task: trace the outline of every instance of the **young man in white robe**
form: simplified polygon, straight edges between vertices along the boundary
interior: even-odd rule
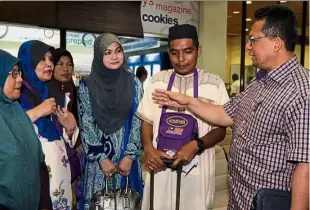
[[[188,24],[172,26],[169,30],[169,55],[171,63],[174,69],[160,72],[152,77],[146,90],[137,112],[138,117],[143,120],[141,127],[142,138],[146,164],[149,169],[155,171],[154,210],[175,210],[177,173],[166,167],[160,157],[171,158],[175,160],[173,165],[175,166],[181,161],[185,164],[190,163],[194,158],[199,164],[186,174],[182,173],[181,181],[180,200],[180,210],[206,210],[212,208],[215,188],[215,156],[214,145],[224,139],[226,128],[214,127],[197,117],[187,110],[173,110],[168,108],[166,112],[173,112],[180,111],[193,116],[197,119],[199,130],[199,138],[193,140],[186,144],[172,157],[157,149],[157,139],[162,107],[154,102],[152,98],[152,93],[156,88],[167,89],[170,77],[174,71],[176,74],[171,91],[178,92],[192,96],[194,91],[194,71],[198,71],[198,97],[201,101],[222,105],[226,103],[229,99],[225,86],[221,78],[217,75],[201,69],[196,68],[197,59],[201,52],[196,28]],[[142,210],[149,210],[150,200],[150,173],[147,173],[145,183],[142,205]]]

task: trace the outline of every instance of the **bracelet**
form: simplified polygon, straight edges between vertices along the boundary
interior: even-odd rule
[[[202,154],[205,149],[204,142],[201,138],[196,138],[195,141],[197,141],[198,149],[197,153],[198,155]]]

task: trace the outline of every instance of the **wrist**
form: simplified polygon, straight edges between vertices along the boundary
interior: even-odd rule
[[[73,129],[71,128],[69,129],[65,128],[65,131],[68,136],[73,135],[76,130],[77,126]]]
[[[202,154],[205,149],[204,143],[203,139],[199,138],[195,138],[197,139],[194,139],[194,143],[195,142],[197,146],[197,150],[196,153],[198,154]]]
[[[129,155],[125,155],[124,158],[129,159],[127,160],[133,161],[134,159],[130,156]]]
[[[196,102],[195,98],[189,97],[189,102],[188,100],[187,108],[189,108],[190,109],[195,107],[196,106]]]
[[[45,113],[39,106],[37,107],[33,110],[34,116],[38,119],[42,117],[44,117],[48,115],[46,114]]]
[[[148,144],[144,146],[144,151],[147,152],[147,151],[155,149],[153,145],[152,144]]]
[[[136,154],[130,153],[126,153],[125,151],[125,156],[123,157],[126,157],[132,160],[135,160],[136,158]]]
[[[196,140],[193,140],[190,142],[189,143],[190,146],[192,151],[196,154],[197,153],[199,149],[198,144]]]
[[[188,106],[190,105],[194,105],[193,104],[195,101],[193,97],[190,97],[188,96],[189,99]]]
[[[104,160],[108,158],[108,156],[104,153],[102,153],[99,157],[98,161],[100,165],[102,163],[103,161]]]

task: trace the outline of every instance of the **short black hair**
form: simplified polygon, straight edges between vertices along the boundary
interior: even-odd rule
[[[283,5],[269,5],[256,10],[255,13],[255,21],[265,20],[265,22],[262,31],[266,36],[271,37],[279,37],[284,41],[286,49],[291,52],[294,52],[295,46],[298,39],[297,20],[295,15],[293,11],[289,8]]]
[[[238,74],[234,73],[232,76],[233,81],[239,80],[239,78]]]
[[[147,76],[148,73],[144,66],[139,66],[136,71],[136,75],[139,79],[143,78],[141,77],[145,75]]]

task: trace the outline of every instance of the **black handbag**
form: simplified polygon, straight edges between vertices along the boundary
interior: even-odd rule
[[[105,189],[97,192],[94,194],[91,200],[91,205],[89,210],[141,210],[141,199],[139,193],[136,191],[128,188],[129,183],[129,179],[130,178],[126,177],[126,184],[125,189],[108,189],[108,180],[109,179],[105,178]]]
[[[264,188],[258,190],[253,201],[252,210],[290,210],[291,200],[291,193],[290,191],[286,191],[271,189]]]

